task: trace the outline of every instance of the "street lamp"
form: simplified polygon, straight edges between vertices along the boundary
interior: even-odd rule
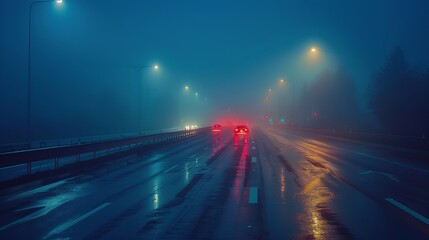
[[[285,81],[282,77],[279,81],[278,79],[279,90],[278,99],[278,110],[279,108],[278,113],[279,123],[282,123],[283,116],[282,115],[282,106],[281,101],[282,103],[282,97],[281,88],[283,88],[285,84]]]
[[[311,47],[309,52],[310,56],[315,57],[316,57],[320,54],[327,53],[324,49],[323,51],[322,51],[315,47]],[[333,74],[334,70],[334,64],[331,58],[330,64],[329,64],[331,68],[331,71]],[[328,53],[329,54],[329,51]]]
[[[32,9],[34,5],[41,3],[56,2],[56,4],[62,4],[62,0],[43,0],[39,1],[35,1],[31,2],[29,8],[28,29],[28,62],[27,83],[27,135],[29,143],[29,147],[31,148],[31,142],[32,138],[31,129],[31,31]]]
[[[138,107],[138,129],[140,136],[141,134],[141,116],[142,106],[141,108],[142,100],[142,93],[143,83],[144,82],[140,81],[141,85],[139,87]],[[143,70],[144,69],[152,68],[154,71],[158,71],[159,69],[159,65],[152,65],[154,66],[148,65],[145,65],[141,66],[136,66]]]
[[[291,122],[293,125],[294,117],[294,93],[295,85],[294,81],[293,84],[292,81],[288,80],[290,84],[291,83],[292,83],[292,105]]]

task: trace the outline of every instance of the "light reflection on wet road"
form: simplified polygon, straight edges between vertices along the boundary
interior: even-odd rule
[[[280,193],[283,191],[283,178],[289,179],[285,185],[296,188],[287,194],[286,201],[290,204],[274,205],[284,201],[281,194],[278,199],[274,197],[271,189],[266,187],[266,197],[276,209],[270,210],[270,204],[267,211],[268,217],[274,223],[284,218],[290,219],[292,214],[298,226],[288,233],[277,230],[277,225],[270,229],[271,237],[275,239],[378,239],[427,239],[429,232],[429,225],[422,221],[418,221],[419,215],[428,216],[429,192],[422,190],[428,185],[429,175],[422,176],[427,165],[415,166],[401,160],[390,158],[386,161],[377,161],[384,156],[379,155],[382,149],[379,145],[375,150],[368,147],[364,148],[359,144],[338,140],[327,139],[316,136],[304,136],[295,135],[285,130],[281,131],[266,129],[263,134],[259,134],[259,138],[266,138],[264,147],[266,152],[276,152],[281,160],[276,163],[276,158],[267,156],[265,160],[281,169],[283,162],[289,168],[288,172],[273,176],[269,166],[263,168],[265,178],[272,181],[278,177]],[[391,205],[402,205],[389,203],[391,195],[406,202],[416,210],[409,211]],[[288,212],[287,214],[276,214],[276,212]],[[403,196],[400,192],[407,193],[408,197]],[[291,203],[295,203],[295,207],[290,207]],[[418,216],[414,217],[414,212],[418,212]],[[361,158],[361,153],[368,157]],[[391,161],[394,164],[385,164]],[[422,184],[421,179],[426,179]]]
[[[425,222],[429,215],[429,171],[427,166],[407,162],[400,158],[392,158],[393,151],[386,157],[386,149],[338,140],[327,139],[316,136],[304,136],[283,130],[253,129],[250,136],[233,136],[232,130],[205,134],[136,156],[127,157],[120,161],[110,162],[76,176],[15,194],[0,197],[0,239],[211,239],[423,239],[429,237],[429,221]],[[24,228],[29,231],[19,231]]]

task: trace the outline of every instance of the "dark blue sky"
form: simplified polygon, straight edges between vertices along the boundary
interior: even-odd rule
[[[364,95],[371,76],[382,67],[387,54],[397,45],[402,47],[410,64],[428,67],[429,49],[426,45],[429,41],[429,2],[424,0],[402,1],[397,0],[369,1],[345,1],[341,0],[325,1],[133,1],[64,0],[62,7],[49,3],[34,4],[32,11],[32,81],[35,99],[51,98],[56,99],[64,98],[67,89],[73,89],[74,93],[61,100],[62,108],[72,108],[76,102],[88,101],[104,93],[95,91],[102,85],[106,85],[107,92],[114,88],[123,93],[115,97],[124,100],[117,103],[127,110],[128,102],[136,99],[127,95],[127,91],[136,96],[135,86],[128,82],[143,76],[146,89],[152,89],[160,95],[172,96],[186,84],[200,93],[200,102],[207,97],[206,107],[210,106],[223,114],[226,109],[235,113],[249,113],[261,104],[266,89],[275,86],[277,80],[282,77],[294,82],[299,89],[300,84],[311,81],[320,71],[331,66],[342,65],[356,82],[359,92],[361,106],[365,106]],[[1,0],[0,5],[0,98],[1,106],[9,120],[2,120],[8,124],[25,122],[28,40],[28,20],[29,0]],[[151,65],[155,63],[161,65],[161,71],[155,76],[149,71],[141,72],[126,66],[135,65]],[[316,62],[308,61],[306,54],[311,46],[317,46],[323,57]],[[39,108],[50,107],[46,102],[34,100]],[[119,86],[120,81],[128,83]],[[84,95],[77,100],[76,95]]]

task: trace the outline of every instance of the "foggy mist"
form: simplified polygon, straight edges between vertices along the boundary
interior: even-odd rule
[[[63,1],[61,6],[53,2],[30,5],[27,0],[0,2],[0,107],[2,111],[0,122],[0,143],[7,144],[37,140],[71,138],[115,134],[139,134],[152,131],[183,130],[187,125],[208,126],[217,123],[287,124],[313,128],[387,132],[398,134],[428,134],[428,109],[429,76],[427,70],[429,31],[428,2],[424,1],[361,1],[352,3],[341,1],[288,2],[282,1],[218,1],[209,3],[198,1],[179,2],[161,1],[153,2],[131,1]],[[395,74],[391,55],[400,50],[403,71]],[[401,125],[412,125],[418,121],[417,127],[399,131]],[[398,74],[402,74],[394,84],[388,83]],[[406,93],[400,94],[404,86],[409,86]],[[390,99],[398,99],[392,106]],[[398,120],[392,124],[392,117]]]

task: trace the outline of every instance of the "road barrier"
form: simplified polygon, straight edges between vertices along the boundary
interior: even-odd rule
[[[336,137],[354,140],[359,141],[368,142],[387,145],[398,147],[415,149],[420,150],[429,150],[429,140],[423,137],[407,136],[392,135],[384,134],[370,133],[351,131],[353,130],[345,131],[334,130],[318,129],[307,128],[295,127],[286,127],[286,129],[293,131],[304,133],[314,133],[327,136]]]
[[[7,171],[15,167],[24,166],[26,167],[26,175],[32,175],[35,163],[40,162],[52,161],[51,167],[40,167],[40,163],[38,166],[39,169],[44,168],[44,169],[55,170],[64,165],[61,160],[67,161],[67,164],[73,163],[77,163],[83,160],[89,160],[103,157],[107,159],[114,153],[128,151],[132,149],[137,149],[142,147],[174,141],[191,137],[197,134],[208,130],[208,128],[202,128],[202,129],[173,132],[163,133],[138,137],[105,141],[92,143],[78,144],[66,146],[51,147],[25,150],[2,153],[0,153],[0,171],[3,177],[7,175]],[[11,180],[2,178],[0,181]]]

